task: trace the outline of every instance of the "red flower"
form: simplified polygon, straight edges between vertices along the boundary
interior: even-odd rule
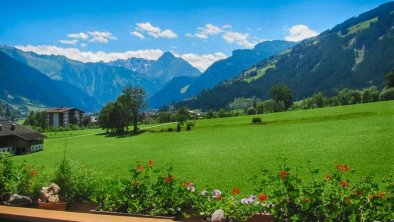
[[[350,184],[346,181],[341,181],[340,184],[342,187],[348,187],[349,185]]]
[[[332,176],[330,175],[326,175],[325,178],[325,180],[330,181],[332,178]]]
[[[268,196],[265,194],[260,194],[259,197],[259,201],[262,202],[268,199]]]
[[[169,175],[169,176],[166,177],[164,181],[167,183],[171,183],[173,179],[173,177]]]
[[[235,186],[232,190],[232,194],[235,195],[240,194],[240,188],[236,187]]]
[[[141,170],[142,172],[144,168],[140,163],[137,167],[137,171],[141,172]]]
[[[151,160],[150,159],[148,163],[149,167],[152,167],[153,165],[153,161]]]
[[[191,184],[191,182],[187,181],[185,183],[184,181],[184,186],[189,187]]]
[[[346,165],[342,165],[338,164],[337,166],[336,164],[336,169],[341,173],[347,172],[349,169],[350,168]]]
[[[289,173],[290,172],[286,171],[283,170],[282,172],[281,170],[279,174],[282,179],[286,177]]]
[[[364,192],[362,190],[358,191],[354,191],[353,193],[355,196],[359,196]]]
[[[31,170],[30,171],[30,175],[34,177],[35,176],[38,174],[37,170],[33,169]]]
[[[222,200],[222,196],[221,195],[217,195],[216,198],[219,202],[220,201]]]

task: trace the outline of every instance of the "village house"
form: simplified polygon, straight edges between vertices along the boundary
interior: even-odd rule
[[[46,110],[46,113],[48,113],[49,121],[49,126],[54,127],[63,126],[67,126],[71,124],[74,125],[81,125],[82,120],[84,111],[71,107],[59,107],[55,108],[51,108]]]
[[[41,134],[33,130],[26,127],[10,121],[0,121],[0,153],[8,152],[16,155],[25,154],[38,151],[43,150],[44,146],[43,143],[44,135]]]

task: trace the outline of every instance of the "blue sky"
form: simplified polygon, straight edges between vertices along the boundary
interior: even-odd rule
[[[320,0],[280,1],[250,1],[246,0],[234,1],[230,0],[224,1],[197,1],[180,0],[160,1],[146,0],[142,1],[128,0],[121,1],[111,0],[79,0],[57,1],[42,0],[38,1],[2,0],[0,8],[0,44],[16,46],[24,50],[29,50],[44,54],[61,54],[84,62],[101,60],[108,61],[119,58],[138,57],[155,59],[165,51],[171,51],[202,70],[215,60],[224,58],[231,55],[233,49],[250,48],[258,42],[266,40],[286,39],[296,41],[315,35],[336,25],[351,17],[374,8],[388,0],[341,0],[324,1]]]

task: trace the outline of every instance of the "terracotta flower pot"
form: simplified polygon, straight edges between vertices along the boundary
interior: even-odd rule
[[[39,201],[38,202],[38,208],[41,209],[56,210],[60,211],[64,211],[66,210],[67,202],[55,203],[50,203]]]
[[[252,217],[248,219],[248,222],[274,222],[274,219],[272,215],[267,213],[257,213],[252,216]]]
[[[77,202],[71,202],[67,204],[67,211],[78,212],[85,213],[89,213],[91,209],[92,210],[95,210],[97,208],[97,204],[89,201],[87,202],[81,202],[75,201]]]

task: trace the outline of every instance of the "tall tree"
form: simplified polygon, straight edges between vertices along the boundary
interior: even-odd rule
[[[191,118],[189,113],[187,107],[181,107],[178,111],[176,115],[177,119],[180,124],[184,124],[183,123]]]
[[[130,87],[126,87],[123,91],[123,95],[119,99],[125,106],[128,110],[130,110],[133,122],[133,130],[134,134],[138,133],[138,119],[139,113],[146,105],[146,95],[145,90],[141,87],[134,87],[128,86]]]
[[[108,134],[108,129],[113,130],[113,128],[110,117],[112,111],[114,106],[114,104],[113,102],[109,102],[111,103],[107,103],[104,107],[103,106],[99,114],[98,118],[98,122],[99,126],[103,129],[106,129]]]
[[[386,83],[388,88],[394,87],[394,67],[386,76]]]
[[[272,87],[269,93],[273,101],[278,104],[281,103],[283,103],[286,110],[292,106],[293,102],[293,93],[291,89],[285,85],[279,84],[272,86]]]

